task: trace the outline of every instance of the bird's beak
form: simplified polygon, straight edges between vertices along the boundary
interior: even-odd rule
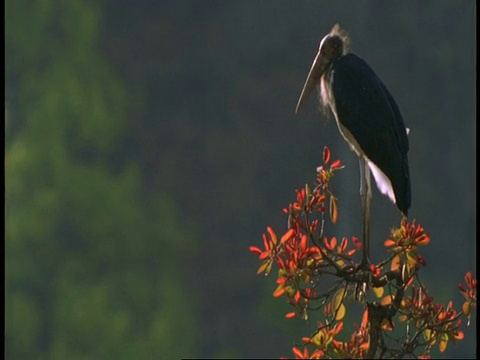
[[[322,55],[320,51],[319,51],[316,56],[314,60],[305,83],[299,99],[294,113],[299,113],[299,111],[306,101],[312,92],[315,87],[315,85],[319,83],[321,77],[325,71],[326,67],[326,64]]]

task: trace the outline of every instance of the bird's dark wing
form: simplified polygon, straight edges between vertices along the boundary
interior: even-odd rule
[[[393,98],[383,83],[366,62],[354,54],[347,54],[336,59],[332,65],[330,78],[338,121],[349,130],[360,146],[365,155],[391,180],[398,208],[406,215],[411,202],[410,182],[407,153],[409,147],[405,126],[398,107]]]

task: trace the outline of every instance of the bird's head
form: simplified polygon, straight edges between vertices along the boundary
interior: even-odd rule
[[[295,112],[298,113],[300,109],[304,104],[314,89],[315,85],[319,84],[321,78],[326,74],[332,63],[337,57],[347,54],[350,41],[347,33],[341,28],[339,24],[335,24],[332,28],[329,34],[328,34],[321,40],[318,52],[314,60],[308,75],[297,105]]]

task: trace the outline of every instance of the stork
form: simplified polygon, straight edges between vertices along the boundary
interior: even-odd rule
[[[318,52],[313,62],[297,104],[295,112],[298,113],[315,87],[319,85],[320,108],[324,114],[328,114],[328,107],[333,114],[341,134],[359,158],[360,168],[360,194],[362,205],[362,226],[363,248],[361,267],[369,266],[370,233],[371,183],[370,178],[372,173],[379,191],[390,199],[398,208],[404,217],[407,217],[411,202],[411,190],[407,152],[409,148],[407,133],[399,108],[389,91],[372,69],[363,59],[348,51],[349,37],[339,24],[335,24],[329,33],[321,40]]]

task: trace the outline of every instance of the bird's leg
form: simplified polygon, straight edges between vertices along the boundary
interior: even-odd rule
[[[370,177],[370,170],[366,161],[363,157],[360,156],[360,194],[362,206],[362,260],[358,268],[368,268],[370,264],[369,256],[370,246],[370,229],[369,225],[370,221],[370,211],[372,194],[371,190]]]

